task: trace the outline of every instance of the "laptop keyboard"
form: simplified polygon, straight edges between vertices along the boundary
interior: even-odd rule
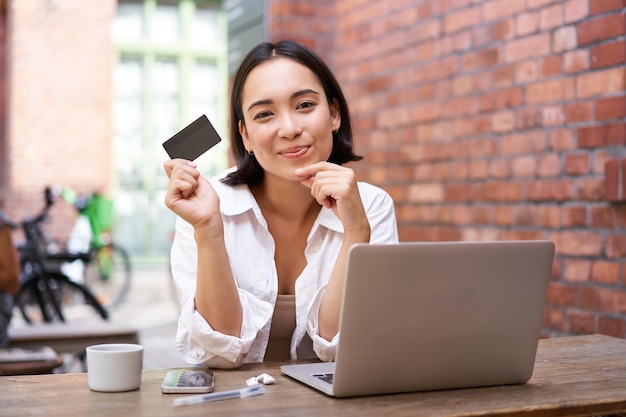
[[[327,383],[332,384],[333,382],[334,373],[321,373],[317,374],[313,374],[312,376],[318,378]]]

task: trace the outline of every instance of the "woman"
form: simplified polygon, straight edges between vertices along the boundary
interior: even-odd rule
[[[230,126],[231,147],[237,166],[209,182],[201,176],[193,162],[178,159],[165,162],[164,167],[170,179],[164,203],[178,215],[175,238],[172,249],[172,273],[182,295],[182,307],[177,336],[178,350],[186,361],[218,368],[235,368],[246,362],[317,357],[325,361],[333,360],[338,338],[338,327],[345,269],[350,245],[361,242],[394,243],[398,241],[393,201],[387,193],[377,187],[356,181],[354,171],[342,164],[362,159],[353,153],[351,123],[346,100],[335,78],[323,61],[307,48],[289,40],[274,44],[263,43],[254,48],[243,60],[235,76],[231,95]]]

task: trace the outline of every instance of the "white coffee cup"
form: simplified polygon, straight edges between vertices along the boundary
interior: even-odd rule
[[[135,344],[100,344],[87,347],[86,349],[88,380],[89,388],[94,391],[107,392],[118,392],[134,390],[139,388],[141,384],[142,369],[143,363],[143,346]]]

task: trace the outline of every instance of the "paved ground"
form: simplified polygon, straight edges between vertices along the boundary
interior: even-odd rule
[[[147,269],[143,268],[134,272],[131,290],[125,303],[112,312],[110,320],[137,328],[140,336],[140,342],[144,347],[144,368],[165,368],[188,365],[180,359],[175,346],[175,338],[178,315],[178,306],[172,293],[173,289],[167,269]]]

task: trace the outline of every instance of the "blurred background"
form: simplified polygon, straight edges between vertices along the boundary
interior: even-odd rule
[[[326,60],[344,89],[353,113],[356,151],[366,158],[353,166],[360,179],[385,188],[395,199],[401,241],[455,240],[551,239],[557,247],[543,330],[543,336],[595,333],[626,337],[626,13],[623,0],[223,0],[0,0],[0,209],[15,220],[37,213],[43,205],[43,188],[48,185],[62,185],[83,193],[101,192],[114,202],[114,240],[130,253],[134,267],[166,271],[175,219],[162,203],[167,180],[161,165],[168,158],[160,144],[202,114],[206,114],[225,140],[198,160],[202,172],[210,176],[229,166],[227,120],[229,80],[243,54],[262,40],[294,39],[308,45]],[[50,235],[66,240],[76,220],[76,211],[70,204],[54,204],[47,227]]]

